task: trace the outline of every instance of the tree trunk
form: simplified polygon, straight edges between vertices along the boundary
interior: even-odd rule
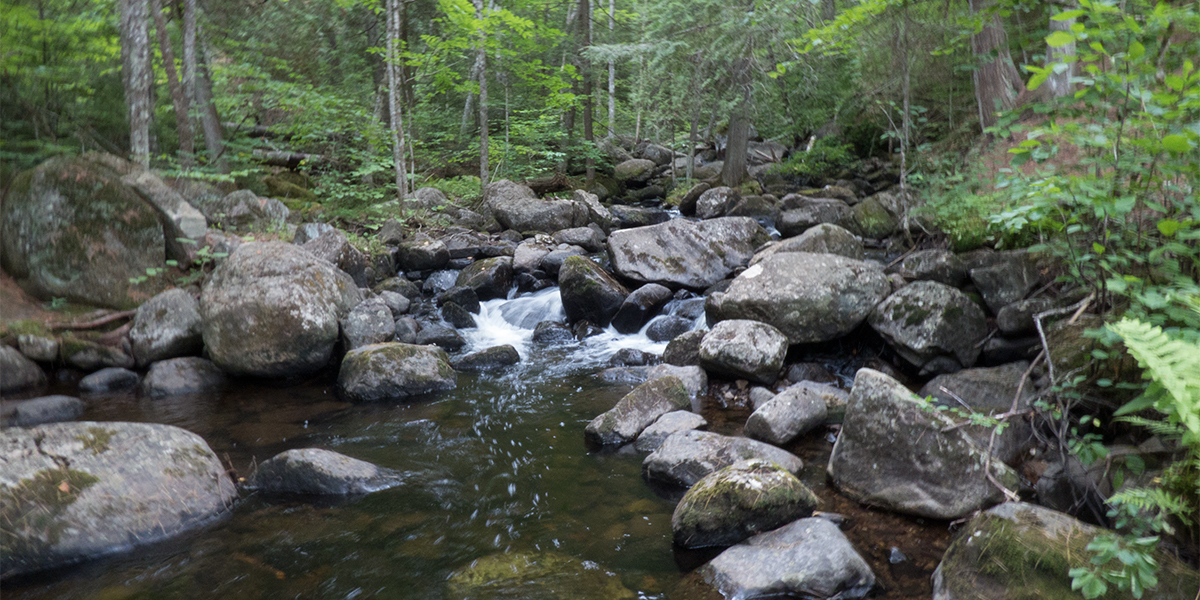
[[[479,79],[480,90],[479,95],[480,149],[480,172],[481,186],[485,188],[489,182],[489,153],[488,120],[488,99],[486,49],[487,37],[484,22],[483,0],[474,0],[476,11],[476,17],[480,24],[480,37],[477,52],[477,62],[480,66]]]
[[[130,154],[133,161],[145,167],[149,167],[150,149],[150,125],[152,110],[150,99],[151,79],[147,0],[120,0],[120,17],[122,72],[130,131]]]
[[[724,165],[721,174],[721,180],[724,185],[730,187],[738,187],[746,176],[746,169],[751,107],[750,61],[746,58],[741,58],[734,61],[731,67],[731,80],[742,87],[743,97],[731,115]]]
[[[405,158],[405,139],[401,109],[402,98],[401,84],[401,76],[399,68],[397,48],[400,30],[399,23],[399,6],[403,0],[387,0],[387,16],[386,67],[388,83],[388,92],[394,165],[397,194],[401,204],[401,214],[404,214],[404,199],[407,195],[407,172]]]
[[[475,115],[475,110],[474,106],[475,96],[474,92],[468,92],[465,100],[460,128],[460,138],[465,139],[470,131],[471,122]],[[469,79],[476,82],[479,78],[479,74],[483,66],[481,62],[481,56],[477,53],[476,58],[470,73]],[[484,55],[483,60],[487,59]]]
[[[197,64],[196,41],[196,7],[195,0],[183,0],[181,5],[182,21],[182,82],[183,92],[187,105],[186,114],[190,125],[194,123],[191,114],[192,109],[196,104],[196,74]]]
[[[1057,63],[1062,63],[1061,70],[1052,72],[1044,83],[1047,93],[1051,99],[1065,97],[1072,94],[1072,86],[1070,81],[1075,73],[1075,62],[1067,62],[1068,57],[1076,56],[1076,43],[1072,41],[1060,47],[1053,47],[1047,46],[1047,66],[1053,69]],[[1069,31],[1076,19],[1072,18],[1064,20],[1049,19],[1049,29],[1051,33],[1058,31]],[[1073,7],[1074,2],[1067,2],[1064,8],[1069,9]]]
[[[984,23],[980,32],[973,35],[971,40],[973,53],[983,61],[974,73],[975,94],[977,102],[982,131],[997,123],[997,112],[1013,109],[1018,93],[1024,90],[1022,78],[1013,63],[1007,47],[1007,38],[999,17],[995,14],[985,12],[993,0],[968,0],[971,11],[975,14],[983,13]]]
[[[588,146],[588,154],[586,160],[586,185],[589,189],[595,180],[595,160],[591,153],[591,146],[594,142],[594,135],[593,92],[590,61],[580,51],[580,74],[583,80],[583,116],[584,138]],[[582,36],[581,50],[591,45],[591,11],[590,0],[580,0],[580,25]]]
[[[608,121],[607,136],[611,138],[615,136],[616,102],[615,104],[615,61],[610,59],[608,62]],[[608,12],[609,12],[608,24],[610,43],[612,42],[613,32],[615,25],[615,0],[609,0]]]
[[[151,11],[154,19],[158,42],[162,58],[162,64],[166,75],[174,112],[179,146],[179,160],[182,167],[191,169],[194,165],[194,134],[188,115],[189,105],[176,70],[173,48],[163,15],[161,0],[151,0]]]
[[[209,49],[200,36],[203,51],[200,55],[197,67],[197,78],[195,88],[196,102],[200,110],[200,116],[210,163],[221,173],[229,173],[228,163],[223,155],[224,148],[219,116],[214,103],[211,78],[208,67]],[[194,3],[195,0],[186,0]]]

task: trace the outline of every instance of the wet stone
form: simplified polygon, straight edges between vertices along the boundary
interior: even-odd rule
[[[140,382],[140,378],[137,373],[123,368],[105,368],[88,375],[81,380],[79,384],[80,391],[85,394],[103,394],[136,388]]]

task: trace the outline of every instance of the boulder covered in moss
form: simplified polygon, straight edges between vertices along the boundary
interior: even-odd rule
[[[589,321],[601,327],[607,326],[630,294],[629,290],[601,267],[587,258],[580,256],[572,256],[565,260],[559,274],[559,282],[563,308],[569,321],[573,323],[583,320]]]
[[[869,566],[834,523],[823,518],[811,517],[795,521],[777,529],[754,536],[726,550],[698,571],[705,581],[727,598],[767,598],[790,597],[849,600],[866,596],[875,587],[875,577]]]
[[[161,289],[161,278],[147,276],[147,269],[161,269],[166,259],[166,240],[158,211],[133,188],[122,181],[122,177],[138,167],[113,156],[91,153],[80,156],[59,156],[15,177],[0,207],[0,267],[39,298],[63,297],[72,301],[120,309],[133,308]]]
[[[891,211],[885,203],[880,200],[878,196],[873,196],[865,199],[851,208],[849,219],[843,223],[853,232],[866,238],[879,239],[885,238],[896,232],[900,226],[900,221]]]
[[[285,377],[311,373],[327,365],[338,340],[340,319],[362,300],[361,292],[349,276],[329,263],[294,245],[281,242],[255,242],[242,245],[212,274],[203,288],[200,301],[204,344],[213,362],[229,373],[262,377]]]
[[[500,256],[475,261],[459,273],[455,282],[455,286],[469,287],[475,291],[478,300],[484,301],[496,298],[505,298],[512,286],[513,258],[508,256]]]
[[[449,363],[448,355],[441,348],[397,343],[384,343],[365,346],[349,351],[343,360],[338,377],[338,387],[342,394],[352,401],[365,402],[404,398],[434,393],[454,389],[457,384],[457,374]]]
[[[737,319],[757,320],[772,325],[783,333],[791,344],[827,341],[847,334],[864,321],[874,308],[892,290],[887,277],[877,265],[836,255],[801,252],[779,253],[747,269],[733,280],[727,291],[710,297],[707,312],[710,322]]]
[[[175,288],[161,293],[139,306],[129,333],[129,338],[133,355],[139,366],[144,366],[157,361],[183,356],[199,354],[203,346],[202,333],[202,321],[197,300],[185,290]]]
[[[403,479],[400,473],[332,451],[315,448],[304,448],[285,451],[260,464],[248,481],[248,487],[270,494],[329,495],[365,494],[393,487],[402,483]]]
[[[819,498],[791,473],[776,464],[760,459],[751,459],[735,463],[706,476],[689,489],[677,506],[672,517],[673,540],[676,545],[687,548],[733,545],[755,534],[771,530],[801,518],[810,516],[819,503]]]
[[[1105,530],[1084,523],[1067,515],[1044,507],[1012,501],[978,514],[960,530],[933,575],[933,600],[1011,600],[1029,598],[1075,600],[1083,596],[1072,588],[1071,568],[1098,568],[1090,562],[1094,552],[1087,550],[1088,543]],[[1165,553],[1155,552],[1154,557],[1160,566],[1157,573],[1158,585],[1145,596],[1161,600],[1193,600],[1200,589],[1200,573]],[[1101,597],[1110,600],[1132,600],[1134,595],[1111,584]]]
[[[638,595],[623,586],[618,575],[601,567],[590,561],[585,562],[573,557],[553,552],[505,552],[479,558],[450,575],[447,585],[447,597],[464,600],[520,599],[527,600],[557,600],[569,598],[575,600],[633,600]]]
[[[737,378],[742,378],[769,385],[776,381],[788,350],[788,341],[786,336],[773,326],[753,320],[733,319],[719,322],[702,338],[699,349],[700,364],[705,370]]]
[[[602,445],[622,444],[634,441],[641,432],[663,415],[670,412],[690,407],[690,397],[687,389],[679,378],[672,376],[664,376],[649,381],[637,387],[619,401],[615,407],[598,416],[589,423],[585,429],[586,438],[594,443]]]
[[[643,283],[658,283],[674,288],[704,289],[726,278],[736,269],[746,265],[760,244],[770,240],[768,234],[754,219],[747,217],[723,217],[699,222],[677,219],[655,225],[615,231],[609,235],[608,247],[614,270],[623,277]]]
[[[1017,474],[997,460],[989,461],[986,450],[960,428],[950,429],[955,423],[919,398],[900,383],[880,372],[864,368],[857,372],[842,428],[828,463],[828,474],[844,495],[859,502],[904,514],[941,519],[955,519],[1003,501],[1003,493],[987,479],[985,468],[989,463],[994,478],[1014,491],[1018,483]]]
[[[621,162],[614,167],[614,178],[620,182],[626,184],[644,184],[654,175],[657,166],[654,161],[646,159],[635,158]]]
[[[803,466],[801,459],[782,449],[758,441],[703,431],[690,430],[672,434],[653,452],[643,462],[643,476],[651,481],[681,487],[690,487],[707,475],[720,469],[746,459],[758,458],[775,463],[791,473],[798,473]]]
[[[918,281],[902,288],[878,305],[868,318],[869,324],[887,340],[900,356],[915,366],[922,367],[939,356],[951,358],[962,368],[973,366],[981,351],[981,343],[987,334],[987,321],[983,310],[961,291],[946,285],[931,281]]]
[[[214,453],[202,438],[186,430],[162,424],[75,422],[0,430],[0,523],[0,577],[6,578],[54,568],[165,540],[204,525],[230,510],[237,491]]]

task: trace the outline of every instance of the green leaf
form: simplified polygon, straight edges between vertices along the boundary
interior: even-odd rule
[[[1093,242],[1092,247],[1093,251],[1098,255],[1102,255],[1106,250],[1105,246],[1095,242]]]
[[[1128,52],[1128,56],[1130,60],[1136,60],[1142,57],[1145,53],[1145,46],[1136,40],[1131,43]]]
[[[1187,138],[1181,135],[1173,134],[1164,137],[1162,141],[1163,148],[1172,152],[1181,153],[1189,151],[1191,148]]]
[[[1068,32],[1064,31],[1056,31],[1045,37],[1046,42],[1050,47],[1057,48],[1062,47],[1074,42],[1076,40],[1075,36]]]
[[[1087,11],[1080,9],[1074,9],[1076,10],[1065,11],[1050,18],[1055,21],[1064,21],[1076,18],[1087,13]]]
[[[1163,235],[1169,238],[1175,236],[1181,225],[1179,221],[1172,219],[1164,219],[1157,222],[1157,228]]]

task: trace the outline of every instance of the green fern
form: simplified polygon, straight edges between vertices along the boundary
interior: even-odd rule
[[[1144,393],[1117,411],[1116,415],[1125,415],[1151,407],[1167,415],[1168,421],[1183,426],[1186,430],[1181,441],[1186,446],[1200,447],[1200,347],[1164,332],[1163,328],[1133,319],[1125,318],[1107,328],[1120,336],[1129,351],[1145,370],[1144,376],[1151,381]]]

